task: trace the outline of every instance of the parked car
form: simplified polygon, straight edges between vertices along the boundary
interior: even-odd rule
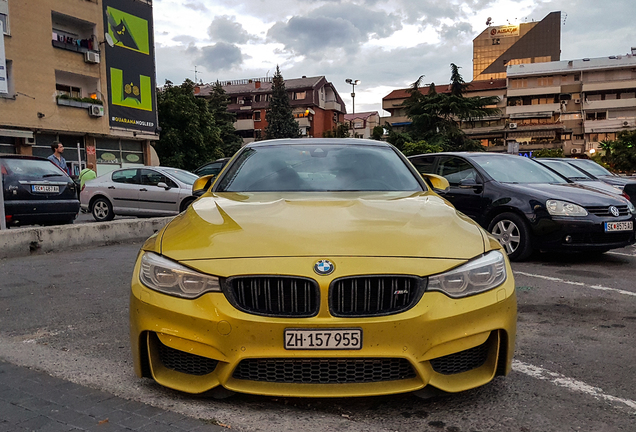
[[[108,173],[86,183],[84,189],[81,193],[81,207],[91,213],[96,221],[111,221],[116,215],[149,216],[166,216],[175,215],[181,212],[191,204],[196,198],[192,196],[191,186],[198,177],[190,172],[176,168],[147,166],[138,168],[124,168]]]
[[[636,177],[620,176],[612,173],[602,166],[592,160],[586,159],[580,159],[568,158],[563,160],[567,161],[567,163],[583,173],[596,179],[604,182],[621,189],[625,196],[636,206]],[[545,160],[554,160],[556,159],[548,158]]]
[[[557,159],[539,158],[533,160],[550,169],[562,176],[571,182],[579,185],[587,189],[616,195],[620,195],[629,200],[629,196],[623,192],[623,189],[599,180],[595,177],[585,172],[580,170],[568,163],[567,159]]]
[[[2,176],[5,211],[5,218],[7,226],[14,226],[34,224],[49,225],[73,223],[78,213],[80,204],[77,198],[77,191],[75,183],[68,175],[47,159],[33,156],[13,155],[0,155],[0,163]]]
[[[210,175],[217,175],[223,168],[231,158],[227,157],[221,158],[216,160],[212,162],[209,162],[197,168],[193,173],[199,176]]]
[[[507,257],[496,240],[470,219],[462,216],[429,187],[402,154],[386,142],[357,139],[292,139],[255,142],[244,146],[207,191],[182,214],[144,244],[136,262],[131,285],[130,332],[135,371],[140,376],[152,377],[158,384],[189,393],[222,394],[228,390],[263,395],[307,397],[347,397],[441,390],[454,393],[483,385],[510,371],[515,342],[516,312],[515,285]],[[429,175],[429,181],[441,189],[449,184],[442,177]],[[209,181],[207,175],[194,182],[195,192]]]
[[[634,243],[634,221],[636,209],[629,201],[618,196],[588,190],[571,183],[547,168],[527,158],[512,155],[488,153],[439,153],[414,156],[409,158],[419,172],[442,175],[450,182],[449,191],[439,191],[441,195],[450,201],[457,209],[473,219],[495,236],[505,248],[511,260],[523,260],[536,251],[593,251],[602,252]]]

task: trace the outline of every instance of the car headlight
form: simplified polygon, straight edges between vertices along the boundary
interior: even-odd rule
[[[626,200],[629,211],[633,214],[636,214],[636,207],[630,202],[632,201]]]
[[[546,207],[550,215],[555,216],[587,216],[588,212],[582,207],[576,204],[568,202],[556,200],[546,200]]]
[[[484,292],[494,288],[502,284],[507,278],[505,261],[504,256],[500,251],[492,251],[482,256],[445,273],[429,277],[427,290],[432,291],[440,291],[453,298],[460,298]]]
[[[198,297],[204,293],[209,292],[221,292],[219,278],[197,272],[178,263],[153,253],[145,252],[141,260],[139,276],[141,282],[150,289],[174,296],[191,299]]]

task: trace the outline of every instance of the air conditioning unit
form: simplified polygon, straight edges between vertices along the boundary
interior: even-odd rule
[[[568,101],[566,100],[562,100],[561,103],[563,105],[567,105],[568,103]]]
[[[629,126],[629,122],[628,121],[624,121],[623,123],[623,127],[625,127]]]
[[[25,139],[25,144],[28,145],[35,145],[36,142],[35,137],[28,137],[26,138]]]
[[[577,154],[581,152],[581,150],[577,148],[572,148],[571,150],[571,154]]]
[[[509,123],[509,129],[516,129],[518,127],[517,123]]]
[[[581,99],[577,98],[572,101],[576,104],[580,104],[581,103]]]
[[[89,112],[90,116],[96,117],[100,117],[104,116],[104,107],[100,105],[91,105],[89,109]]]
[[[243,105],[245,104],[245,100],[241,99],[239,101],[238,99],[238,103],[239,105]]]
[[[100,57],[99,53],[90,51],[84,52],[85,56],[85,62],[88,63],[93,63],[95,64],[100,63]]]

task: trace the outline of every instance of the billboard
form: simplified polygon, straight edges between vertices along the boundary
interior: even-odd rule
[[[127,0],[104,0],[104,27],[106,35],[105,53],[108,85],[108,94],[109,122],[110,126],[156,133],[157,121],[155,87],[155,67],[152,12],[152,5],[146,2]]]
[[[520,35],[519,26],[517,25],[506,25],[502,26],[490,27],[489,32],[491,38],[496,38],[505,37],[518,36]]]

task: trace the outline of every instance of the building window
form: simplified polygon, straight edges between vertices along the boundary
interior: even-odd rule
[[[62,84],[56,84],[56,92],[57,96],[66,95],[70,97],[76,98],[80,98],[81,96],[81,88]]]
[[[9,17],[8,0],[0,0],[0,23],[2,23],[2,30],[0,33],[1,34],[3,33],[7,35],[10,35],[9,23]]]
[[[510,81],[510,85],[512,89],[514,89],[527,88],[528,84],[528,82],[527,78],[523,78],[519,79],[511,79]]]
[[[537,80],[537,85],[540,86],[552,86],[553,84],[553,77],[539,77]]]
[[[254,121],[261,121],[261,111],[254,111]]]
[[[306,91],[301,91],[303,92],[293,92],[292,95],[292,100],[302,100],[306,98]]]
[[[95,36],[95,24],[66,15],[55,12],[51,12],[52,26],[52,43],[54,47],[78,52],[97,51],[98,49]]]
[[[359,129],[364,127],[364,124],[362,120],[356,120],[355,122],[354,120],[353,126],[355,129]]]

